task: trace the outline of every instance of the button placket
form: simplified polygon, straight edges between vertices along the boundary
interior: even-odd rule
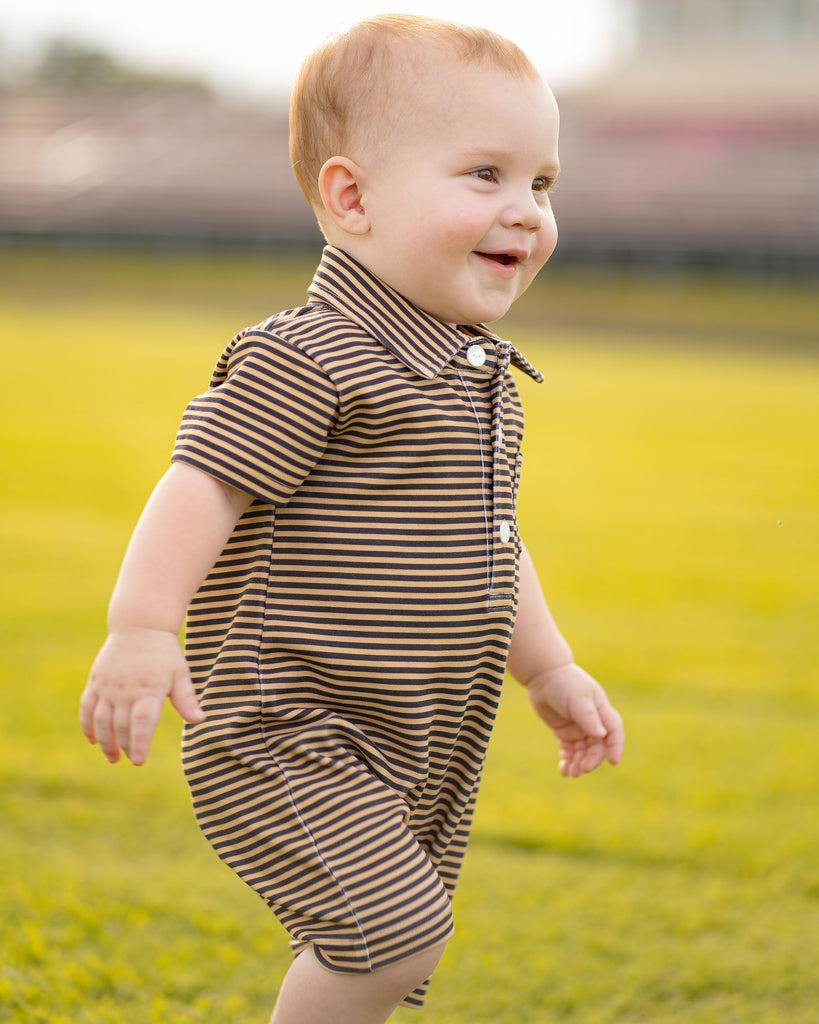
[[[491,459],[487,459],[484,473],[484,427],[464,376],[458,370],[458,375],[472,409],[478,429],[482,468],[482,493],[486,531],[487,599],[491,605],[506,605],[513,600],[516,571],[516,547],[510,545],[514,535],[514,505],[512,472],[507,463],[504,435],[504,409],[505,377],[512,358],[512,349],[509,342],[484,338],[484,344],[492,344],[491,353],[475,341],[462,351],[468,365],[474,369],[482,369],[486,375],[490,421],[489,437],[491,446]]]
[[[494,596],[496,574],[499,561],[502,557],[500,549],[508,545],[512,538],[513,532],[511,518],[513,514],[510,489],[508,509],[504,500],[506,496],[508,473],[504,473],[506,456],[504,440],[503,405],[505,375],[510,363],[511,346],[508,342],[500,341],[496,347],[498,363],[493,380],[492,400],[493,420],[492,510],[491,551],[490,601]],[[494,598],[499,600],[506,595],[506,588]],[[512,480],[508,480],[509,488]]]

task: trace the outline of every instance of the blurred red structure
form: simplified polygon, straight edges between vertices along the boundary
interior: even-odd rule
[[[750,268],[815,269],[819,260],[819,18],[819,0],[619,0],[620,21],[626,41],[622,61],[584,92],[563,102],[562,158],[566,174],[555,198],[563,250],[586,257],[732,264]]]
[[[816,270],[819,258],[819,0],[620,0],[618,11],[625,42],[619,59],[601,78],[581,91],[561,96],[563,175],[553,197],[561,235],[558,259],[736,266],[782,272]],[[159,91],[128,95],[0,93],[0,240],[52,238],[273,246],[316,244],[321,238],[288,167],[286,110],[236,106],[207,94]]]

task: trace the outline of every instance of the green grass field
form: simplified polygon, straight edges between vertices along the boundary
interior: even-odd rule
[[[819,304],[806,287],[607,275],[559,270],[532,289],[505,330],[547,375],[543,386],[521,381],[529,419],[520,518],[553,608],[581,662],[604,682],[627,720],[626,760],[579,781],[558,778],[554,743],[511,682],[505,694],[456,908],[458,934],[445,954],[423,1015],[401,1010],[394,1021],[447,1024],[815,1024],[819,1021],[819,788],[816,591],[819,562],[819,359],[811,345]],[[206,382],[220,349],[239,328],[301,298],[312,267],[253,258],[17,252],[0,254],[0,314],[7,381],[2,406],[2,712],[0,716],[0,1020],[32,1024],[263,1024],[289,956],[283,932],[256,898],[217,861],[193,823],[177,757],[178,721],[167,712],[148,766],[110,766],[83,739],[75,722],[78,694],[103,633],[106,601],[129,531],[154,480],[163,472],[182,407]]]

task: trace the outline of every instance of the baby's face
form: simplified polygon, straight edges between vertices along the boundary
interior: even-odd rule
[[[525,289],[555,249],[557,231],[548,192],[559,170],[557,105],[546,84],[486,67],[459,64],[434,66],[416,87],[397,132],[361,163],[363,170],[362,204],[369,214],[370,230],[356,254],[373,273],[429,314],[447,323],[468,324],[499,319]]]

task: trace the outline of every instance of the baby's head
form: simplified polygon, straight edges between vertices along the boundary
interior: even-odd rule
[[[432,315],[448,322],[467,323],[498,318],[527,286],[555,247],[556,235],[547,192],[558,172],[558,116],[554,99],[533,64],[514,43],[490,31],[406,14],[368,18],[330,39],[306,58],[294,87],[290,112],[291,159],[296,179],[312,207],[326,238],[350,253],[391,286]],[[466,299],[461,304],[434,296],[436,282]],[[497,301],[468,301],[469,292],[484,295]],[[426,267],[426,283],[412,269],[420,264]]]
[[[401,133],[403,120],[412,114],[414,88],[441,62],[446,64],[485,65],[511,75],[541,78],[529,59],[514,43],[491,31],[413,15],[379,15],[359,21],[342,33],[334,34],[305,59],[295,83],[290,104],[290,155],[295,177],[306,198],[321,220],[322,202],[318,185],[319,173],[327,158],[341,154],[359,159],[365,147],[393,146],[396,133]]]

